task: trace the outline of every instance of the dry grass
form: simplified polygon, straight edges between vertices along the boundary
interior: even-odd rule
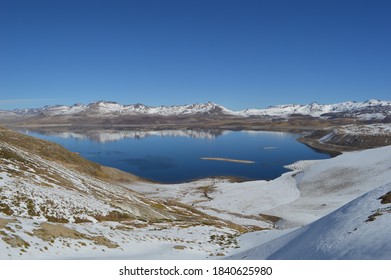
[[[386,194],[380,197],[379,199],[381,199],[381,204],[386,204],[391,203],[391,191]]]
[[[115,221],[119,222],[124,221],[130,221],[135,219],[135,217],[134,217],[129,214],[124,212],[121,212],[114,210],[105,215],[95,215],[93,216],[96,220],[100,222],[105,221]]]
[[[27,161],[22,157],[13,151],[4,147],[3,146],[0,150],[0,160],[4,160],[5,159],[9,160],[14,161],[25,163],[27,163]],[[0,138],[1,140],[3,139],[1,138]]]
[[[92,236],[81,233],[75,230],[62,225],[56,224],[46,223],[42,223],[39,228],[33,231],[34,235],[38,237],[47,242],[52,242],[54,239],[62,237],[62,238],[77,239],[81,239],[90,240],[99,245],[105,246],[109,248],[115,248],[120,247],[115,243],[103,236]]]
[[[89,239],[93,241],[97,244],[105,246],[108,248],[118,248],[119,246],[119,245],[115,243],[103,236],[90,236]]]
[[[271,223],[275,224],[281,221],[281,218],[276,216],[264,214],[259,214],[260,218],[261,217],[267,221],[271,222]]]
[[[0,229],[2,229],[6,227],[9,223],[15,223],[19,222],[15,219],[1,219],[0,217]]]
[[[87,160],[74,153],[69,151],[57,144],[25,135],[9,130],[1,129],[0,134],[0,141],[21,149],[27,152],[35,154],[45,159],[63,164],[70,168],[93,176],[100,179],[108,179],[110,174],[106,174],[104,169],[98,164]],[[0,152],[0,157],[15,160],[22,162],[27,161],[22,157],[9,150],[1,149]]]
[[[5,214],[6,215],[10,216],[15,212],[9,207],[10,206],[2,202],[0,204],[0,212]]]
[[[364,222],[371,222],[375,220],[377,219],[375,218],[382,215],[382,213],[378,211],[377,210],[374,214],[370,215],[366,221]]]
[[[26,249],[30,247],[30,244],[27,242],[23,240],[23,239],[16,235],[12,235],[12,236],[3,237],[2,240],[8,244],[13,247],[17,247],[21,248],[22,247],[26,248]]]
[[[173,248],[177,250],[183,250],[187,248],[186,246],[179,245],[175,245]]]

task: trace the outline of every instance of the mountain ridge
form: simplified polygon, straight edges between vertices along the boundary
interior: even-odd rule
[[[276,117],[288,117],[294,115],[306,115],[314,117],[332,118],[335,117],[358,117],[362,119],[376,119],[381,120],[391,115],[391,101],[371,99],[363,102],[350,101],[332,104],[320,104],[316,102],[308,104],[289,104],[270,106],[264,109],[248,109],[236,111],[227,108],[221,105],[211,102],[181,105],[163,106],[148,106],[140,103],[125,105],[112,101],[99,101],[86,105],[79,103],[70,106],[64,105],[45,106],[41,108],[6,110],[0,110],[0,117],[6,115],[31,117],[76,116],[127,116],[136,115],[159,116],[165,117],[176,116],[209,115],[242,117],[246,118],[251,117],[265,117],[269,116]]]

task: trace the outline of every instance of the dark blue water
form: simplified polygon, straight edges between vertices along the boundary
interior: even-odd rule
[[[171,183],[188,181],[200,178],[216,176],[232,176],[244,179],[263,179],[268,180],[276,178],[287,171],[283,166],[301,160],[329,158],[331,156],[316,151],[296,141],[297,135],[287,133],[271,132],[248,132],[244,131],[238,132],[229,131],[221,132],[173,131],[138,132],[130,131],[96,131],[85,133],[41,133],[24,131],[28,134],[57,143],[74,152],[79,152],[81,156],[104,165],[114,167],[134,174],[138,176],[161,182]],[[231,162],[202,160],[201,157],[218,157],[254,161],[254,164],[247,164]]]

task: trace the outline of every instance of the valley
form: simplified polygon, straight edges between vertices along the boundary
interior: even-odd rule
[[[134,116],[121,124],[122,117],[108,117],[104,111],[99,117],[80,115],[81,110],[71,109],[78,113],[70,118],[64,115],[70,108],[63,108],[61,115],[49,116],[41,111],[36,115],[30,112],[15,118],[8,118],[2,113],[2,123],[10,128],[0,128],[0,259],[7,259],[269,259],[390,259],[390,205],[386,198],[391,188],[389,103],[372,101],[347,110],[330,113],[318,106],[288,108],[293,114],[284,114],[285,107],[274,108],[280,116],[264,116],[262,112],[247,111],[245,117],[236,113],[230,117],[218,115],[225,111],[209,104],[203,113],[187,116],[188,110],[181,111],[181,116],[150,116],[140,123],[141,116]],[[225,130],[245,130],[249,126],[254,131],[285,131],[301,133],[300,141],[312,147],[335,153],[334,158],[296,161],[285,166],[289,171],[272,180],[249,180],[239,181],[228,178],[206,178],[180,183],[164,183],[152,182],[131,174],[87,160],[57,144],[16,132],[21,126],[46,132],[53,130],[79,138],[86,134],[108,142],[119,137],[150,137],[154,135],[183,135],[192,138],[202,135],[205,139],[223,134]],[[254,165],[235,162],[239,157],[206,157],[223,164]],[[266,152],[276,153],[279,148],[268,143],[263,146]],[[312,115],[296,115],[303,112],[304,108],[312,108]],[[297,249],[298,244],[305,244],[306,254]],[[89,126],[80,126],[80,117]],[[204,106],[186,108],[204,110]],[[196,130],[197,125],[205,129],[201,131]],[[139,110],[148,110],[140,105]],[[220,162],[229,159],[234,162]],[[187,130],[177,130],[180,126]]]

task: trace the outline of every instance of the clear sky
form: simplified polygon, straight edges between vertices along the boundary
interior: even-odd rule
[[[390,100],[391,92],[391,1],[385,0],[253,0],[105,0],[33,0],[0,0],[0,109],[39,107],[44,105],[86,103],[102,100],[110,100],[125,104],[142,103],[153,106],[195,103],[212,101],[232,109],[261,108],[276,104],[318,102],[324,104],[351,100],[362,101],[372,98]]]

